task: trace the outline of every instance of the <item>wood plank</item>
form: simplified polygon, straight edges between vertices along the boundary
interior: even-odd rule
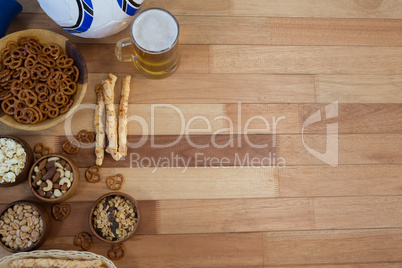
[[[69,217],[62,221],[57,221],[51,218],[50,233],[50,237],[74,236],[78,233],[84,231],[88,233],[91,233],[89,225],[89,214],[92,206],[93,206],[96,199],[93,199],[89,202],[63,202],[71,206],[71,213]],[[139,234],[156,234],[158,230],[157,222],[156,221],[158,212],[156,207],[158,202],[147,200],[143,201],[139,200],[138,203],[142,219],[138,227],[137,232]],[[51,204],[47,204],[41,203],[51,217]],[[27,199],[38,202],[38,200],[32,195]],[[1,210],[5,208],[7,204],[1,202],[0,207]],[[22,200],[17,198],[12,198],[13,201]],[[96,198],[101,197],[100,193]],[[147,224],[141,224],[141,222],[145,222]]]
[[[262,248],[262,234],[258,233],[246,234],[219,234],[197,235],[179,235],[175,236],[167,235],[136,235],[130,240],[124,242],[125,256],[123,259],[114,262],[116,266],[120,268],[143,267],[220,267],[262,267],[263,263]],[[49,238],[41,248],[42,250],[55,249],[56,244],[58,249],[67,250],[80,250],[73,243],[74,238],[70,236]],[[111,246],[94,238],[93,246],[90,251],[107,257],[107,253]],[[0,250],[0,258],[10,254],[2,248]]]
[[[366,263],[375,262],[401,262],[402,258],[400,253],[402,242],[402,229],[396,229],[355,230],[319,231],[270,232],[264,234],[264,262],[265,266],[282,265],[280,266],[294,265],[299,267],[306,264],[340,264],[344,263],[356,266],[360,262]]]
[[[303,268],[352,268],[356,267],[363,268],[375,268],[379,267],[386,268],[396,268],[400,267],[402,263],[400,262],[374,262],[372,263],[356,263],[350,264],[352,263],[346,264],[334,264],[314,265],[302,265]],[[287,266],[280,265],[278,266],[269,266],[272,267],[291,268],[295,267],[293,265]]]
[[[109,154],[105,154],[103,167],[129,167],[152,168],[156,166],[161,167],[178,167],[182,168],[189,167],[205,168],[210,167],[243,167],[247,169],[258,168],[269,168],[272,166],[280,166],[282,163],[276,157],[276,148],[273,147],[274,141],[272,135],[249,135],[246,137],[243,135],[193,135],[189,136],[171,135],[147,136],[134,136],[130,135],[128,138],[128,155],[116,162]],[[75,160],[79,167],[86,168],[95,164],[95,159],[94,148],[81,148],[79,153],[70,157]],[[68,139],[59,135],[55,148],[62,148],[62,144]]]
[[[326,103],[337,101],[345,103],[402,103],[402,93],[400,89],[402,86],[402,75],[375,75],[319,75],[315,76],[317,102]]]
[[[302,198],[280,199],[255,199],[209,200],[192,200],[180,201],[172,200],[160,201],[159,206],[160,212],[158,220],[159,234],[207,233],[232,232],[248,232],[278,230],[292,230],[296,229],[300,230],[313,228],[313,216],[310,201]]]
[[[332,196],[348,196],[385,195],[389,196],[394,195],[402,195],[402,182],[399,175],[402,174],[402,165],[342,165],[335,168],[328,166],[299,166],[295,167],[289,166],[278,170],[279,172],[279,197]]]
[[[180,25],[180,42],[183,44],[260,44],[266,44],[270,43],[271,36],[270,38],[271,31],[266,19],[261,17],[223,17],[201,16],[182,16],[178,18]]]
[[[326,104],[245,104],[240,102],[236,104],[232,103],[223,105],[219,104],[160,104],[129,104],[129,114],[128,135],[154,134],[163,135],[198,134],[202,135],[223,134],[289,134],[303,132],[307,134],[327,133],[327,124],[338,123],[338,133],[347,134],[402,134],[402,104],[338,104],[338,116],[327,120],[325,110]],[[68,135],[71,128],[73,135],[83,129],[94,130],[93,121],[92,104],[86,103],[65,122],[46,130],[34,132],[27,132],[9,127],[3,124],[0,125],[0,129],[3,134],[18,135]],[[322,120],[307,126],[303,129],[303,125],[309,117],[317,111],[321,112]],[[117,85],[115,103],[120,100],[120,85]],[[88,102],[93,98],[93,94],[87,94]]]
[[[315,226],[318,229],[339,229],[362,228],[385,228],[402,227],[402,219],[400,211],[402,210],[402,196],[371,196],[369,197],[346,197],[338,198],[334,197],[330,198],[314,198],[314,204]]]
[[[148,79],[138,74],[133,76],[131,86],[131,92],[129,98],[130,104],[160,104],[164,103],[185,104],[212,104],[235,103],[241,100],[242,103],[302,103],[315,102],[314,80],[312,76],[306,75],[276,75],[252,74],[175,74],[167,78],[159,80],[154,80]],[[94,86],[98,83],[106,78],[108,74],[102,73],[89,73],[88,89],[83,101],[85,103],[89,102],[94,104],[95,100]],[[115,93],[115,103],[120,99],[120,92],[121,84],[117,82]],[[124,76],[118,73],[119,81]]]
[[[88,72],[93,73],[119,73],[134,74],[139,73],[132,62],[125,63],[118,61],[115,55],[115,44],[104,44],[101,46],[95,43],[81,43],[77,45],[84,57],[88,68]],[[181,62],[176,72],[179,73],[209,73],[208,60],[208,46],[202,45],[180,45],[179,47],[181,54]]]
[[[338,149],[339,155],[339,164],[377,164],[402,163],[402,156],[400,148],[402,141],[402,135],[398,134],[339,134],[338,139],[339,145]],[[325,163],[311,155],[303,145],[303,141],[301,135],[277,135],[277,150],[276,159],[284,159],[286,166],[301,165],[321,165]],[[326,151],[326,143],[327,139],[326,135],[304,134],[305,143],[313,150],[323,153]],[[337,137],[334,134],[329,134],[329,136]]]
[[[211,73],[256,73],[279,74],[389,74],[402,74],[402,47],[385,47],[380,50],[374,47],[351,47],[329,46],[284,46],[240,45],[211,45],[209,54],[210,58],[209,63]]]
[[[174,105],[168,104],[130,104],[128,108],[128,118],[127,133],[131,135],[180,135],[191,134],[212,135],[214,132],[227,127],[227,120],[214,120],[214,118],[224,115],[224,105],[218,104],[205,104],[201,105],[185,104]],[[89,131],[94,131],[95,129],[93,121],[94,115],[95,104],[80,105],[77,110],[65,121],[51,128],[45,130],[33,132],[28,132],[21,130],[16,130],[1,123],[0,127],[3,134],[23,135],[53,135],[57,136],[70,135],[77,135],[80,130],[85,129]],[[118,111],[119,108],[117,104],[114,110]],[[117,102],[121,101],[118,98]]]
[[[185,0],[159,0],[157,1],[153,0],[149,0],[144,3],[142,9],[153,7],[158,7],[163,8],[168,10],[174,14],[199,15],[229,15],[230,1],[228,0],[206,0],[202,2],[195,1],[189,2]],[[41,13],[45,12],[40,8],[38,1],[26,0],[18,0],[23,6],[23,13]],[[37,16],[37,14],[34,15]]]
[[[401,46],[402,38],[399,34],[402,24],[402,20],[358,19],[299,18],[283,18],[208,16],[177,15],[180,26],[180,44],[207,45],[211,44],[244,45],[260,44],[283,45],[325,45],[352,46],[356,45],[363,46]],[[21,13],[12,23],[9,28],[8,33],[24,30],[28,28],[44,28],[65,36],[75,43],[103,43],[113,44],[122,39],[130,36],[130,26],[118,33],[108,37],[97,39],[82,38],[68,33],[43,13],[34,15],[27,13]]]
[[[343,46],[402,46],[402,36],[399,34],[402,26],[402,20],[356,19],[309,18],[278,18],[267,18],[268,26],[268,32],[270,36],[270,44],[283,45],[328,45],[332,46],[336,45]],[[252,40],[247,44],[255,44]]]
[[[327,133],[327,124],[338,122],[338,133],[356,134],[363,133],[395,133],[402,134],[402,104],[350,104],[338,103],[338,116],[335,118],[326,119],[326,115],[325,108],[328,104],[308,104],[298,105],[299,111],[299,132],[302,130],[304,122],[316,111],[320,111],[322,120],[304,128],[304,133]]]
[[[298,105],[288,104],[248,104],[238,103],[236,104],[229,104],[225,105],[228,117],[230,118],[233,125],[234,133],[239,134],[246,133],[247,135],[252,134],[264,134],[271,133],[269,134],[288,133],[300,133],[299,127]]]
[[[273,168],[269,169],[247,169],[238,167],[234,168],[171,168],[165,167],[143,168],[101,168],[102,182],[96,184],[87,182],[85,178],[85,174],[86,168],[80,168],[80,185],[79,192],[70,198],[68,202],[89,202],[94,201],[94,196],[99,196],[110,191],[106,186],[105,181],[107,177],[119,173],[125,177],[125,182],[122,191],[130,194],[137,200],[161,200],[206,199],[255,198],[265,198],[278,196],[278,170]],[[10,200],[20,200],[32,197],[27,181],[13,187],[13,191],[5,191],[0,198],[0,203],[6,203]]]
[[[396,19],[402,18],[400,11],[402,7],[402,3],[398,1],[388,0],[374,0],[364,1],[359,0],[351,1],[341,1],[323,0],[319,1],[311,0],[294,1],[290,0],[272,0],[274,1],[257,0],[252,3],[247,5],[241,0],[233,0],[232,14],[246,16],[261,16],[284,17],[317,17],[340,18],[373,18]]]

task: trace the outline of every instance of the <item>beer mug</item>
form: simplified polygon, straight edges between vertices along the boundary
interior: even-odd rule
[[[135,66],[140,73],[149,78],[162,78],[168,76],[176,70],[180,61],[180,54],[178,48],[179,26],[178,22],[174,16],[169,12],[160,8],[148,8],[136,14],[131,24],[131,38],[122,39],[116,45],[115,53],[117,58],[123,62],[133,61]],[[123,49],[127,53],[127,48],[129,53],[123,54]]]

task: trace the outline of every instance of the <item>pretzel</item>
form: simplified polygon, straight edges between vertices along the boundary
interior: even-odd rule
[[[84,250],[89,250],[92,246],[92,239],[89,234],[85,232],[80,232],[82,233],[77,234],[74,239],[74,245],[79,246]]]
[[[106,183],[109,189],[114,190],[120,190],[122,187],[124,183],[124,176],[122,174],[118,174],[114,176],[109,176],[107,179]]]
[[[88,182],[95,183],[97,183],[101,181],[102,179],[100,172],[100,167],[95,165],[88,168],[85,173],[85,176]]]
[[[56,65],[61,68],[64,68],[69,67],[73,65],[74,61],[74,60],[70,58],[69,59],[67,55],[62,55],[58,57],[56,61]]]
[[[49,55],[54,59],[55,59],[60,55],[61,51],[61,49],[59,45],[55,44],[47,44],[42,50],[43,53],[47,55]]]
[[[19,90],[18,96],[19,100],[25,102],[28,107],[32,107],[35,106],[38,100],[38,98],[35,92],[30,90],[24,89],[20,91]]]
[[[62,81],[60,85],[60,89],[64,94],[69,95],[73,95],[77,90],[77,88],[76,83],[68,79],[67,79],[63,81]]]
[[[12,41],[7,43],[6,47],[1,50],[0,87],[0,101],[3,103],[2,108],[6,114],[11,116],[18,122],[26,124],[36,124],[48,118],[54,118],[61,114],[65,114],[70,109],[74,102],[73,97],[77,90],[77,83],[79,76],[79,69],[73,65],[74,60],[63,54],[61,47],[55,44],[42,45],[36,37],[28,36],[30,37],[20,36],[17,42]]]
[[[30,110],[19,108],[15,109],[14,118],[17,122],[25,124],[30,124],[34,119],[34,115],[32,111]]]
[[[119,138],[119,146],[118,151],[122,156],[126,156],[127,154],[127,127],[128,105],[128,101],[130,90],[130,86],[131,76],[126,74],[123,78],[122,90],[120,103],[119,110],[119,132],[118,130]]]
[[[62,145],[64,151],[69,154],[77,154],[80,149],[80,144],[78,140],[74,138],[70,140],[63,143],[63,147]]]
[[[30,73],[28,69],[24,67],[20,67],[16,69],[19,73],[19,80],[26,80],[30,78]]]
[[[52,215],[54,219],[58,221],[62,221],[68,217],[71,211],[71,209],[70,205],[66,204],[56,204],[52,206]]]
[[[70,99],[68,104],[66,104],[68,105],[64,107],[59,110],[60,114],[63,114],[67,112],[73,104],[74,102],[74,100],[72,99]]]
[[[95,139],[95,135],[97,135],[93,132],[84,130],[81,130],[78,134],[78,140],[79,140],[81,144],[89,144],[93,143]]]
[[[1,103],[1,107],[4,112],[9,115],[14,115],[16,108],[17,110],[17,105],[19,101],[14,97],[11,97],[6,99]]]
[[[41,158],[42,157],[46,155],[51,154],[52,152],[51,148],[47,147],[42,143],[39,143],[35,145],[34,149],[34,153],[39,154]]]
[[[116,245],[112,245],[111,249],[108,252],[108,257],[112,260],[118,260],[122,259],[125,255],[125,250],[122,244],[114,244]]]

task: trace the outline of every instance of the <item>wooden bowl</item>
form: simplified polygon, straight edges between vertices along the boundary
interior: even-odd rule
[[[47,212],[42,206],[37,203],[32,201],[20,200],[21,201],[16,201],[9,204],[0,214],[0,216],[4,214],[8,209],[13,207],[16,204],[27,204],[32,206],[39,213],[39,217],[43,220],[43,229],[41,234],[40,235],[38,240],[29,247],[22,249],[15,250],[10,248],[3,243],[0,238],[0,243],[3,248],[10,252],[21,252],[30,251],[38,248],[45,242],[49,235],[50,218],[48,213]],[[2,237],[1,233],[0,237]]]
[[[110,192],[112,193],[105,194],[96,200],[92,208],[91,209],[89,216],[89,225],[92,232],[98,239],[104,242],[114,244],[120,243],[125,241],[131,238],[134,234],[138,228],[138,227],[140,220],[140,212],[139,207],[137,202],[134,198],[127,194],[119,192]],[[94,226],[94,212],[99,202],[100,202],[105,198],[109,197],[110,196],[121,196],[125,198],[131,202],[136,210],[137,217],[137,221],[132,232],[129,235],[122,239],[114,241],[108,240],[106,239],[101,235],[97,232]]]
[[[77,190],[79,186],[80,174],[79,170],[77,166],[73,160],[69,157],[65,155],[59,154],[50,154],[40,158],[32,165],[28,176],[29,184],[30,189],[34,196],[40,200],[47,203],[59,203],[64,201],[71,197]],[[34,173],[35,168],[41,161],[51,157],[60,157],[58,158],[63,159],[71,166],[72,170],[73,175],[74,173],[74,178],[69,189],[67,190],[65,194],[60,197],[56,198],[50,198],[44,197],[38,194],[36,190],[33,186],[33,181],[32,177]]]
[[[7,43],[10,41],[17,41],[20,36],[36,36],[39,40],[40,43],[44,44],[55,43],[59,45],[70,58],[74,59],[74,63],[78,68],[80,72],[80,76],[77,85],[77,92],[73,95],[74,102],[70,109],[64,114],[60,115],[53,119],[47,119],[35,124],[21,124],[14,120],[12,116],[5,114],[0,108],[0,122],[14,128],[30,131],[35,131],[47,129],[64,121],[68,116],[72,115],[82,101],[85,95],[87,87],[88,75],[86,64],[82,55],[76,46],[64,36],[55,33],[47,30],[37,29],[31,29],[12,33],[0,39],[0,50],[6,47]]]
[[[20,144],[21,144],[25,151],[26,155],[26,160],[25,165],[23,169],[20,174],[16,176],[15,182],[8,182],[0,183],[0,187],[10,187],[18,184],[27,179],[29,171],[34,160],[34,158],[32,150],[28,143],[24,140],[20,138],[12,136],[0,136],[0,139],[3,138],[13,139],[14,140]]]

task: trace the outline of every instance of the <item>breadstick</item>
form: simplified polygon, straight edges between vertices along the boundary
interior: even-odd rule
[[[96,134],[96,146],[95,150],[96,160],[96,165],[101,166],[103,162],[104,156],[104,152],[105,132],[103,120],[103,116],[105,108],[105,102],[103,94],[101,84],[97,85],[95,89],[97,97],[97,104],[95,110],[95,119],[94,119]]]
[[[25,259],[20,259],[14,260],[10,263],[11,267],[15,268],[24,267],[36,267],[41,268],[50,267],[54,267],[77,268],[96,268],[105,267],[101,260],[69,260],[61,259],[41,258],[37,259],[33,258],[29,258]]]
[[[122,86],[122,90],[120,103],[119,110],[119,152],[122,156],[126,156],[127,154],[127,127],[128,105],[128,101],[130,90],[130,86],[131,76],[126,74],[123,78]]]
[[[117,77],[112,74],[109,74],[109,78],[102,82],[103,90],[106,106],[106,133],[108,140],[108,146],[105,151],[112,155],[114,160],[118,161],[122,156],[118,153],[117,138],[117,121],[115,109],[114,104],[114,88],[117,78]]]

